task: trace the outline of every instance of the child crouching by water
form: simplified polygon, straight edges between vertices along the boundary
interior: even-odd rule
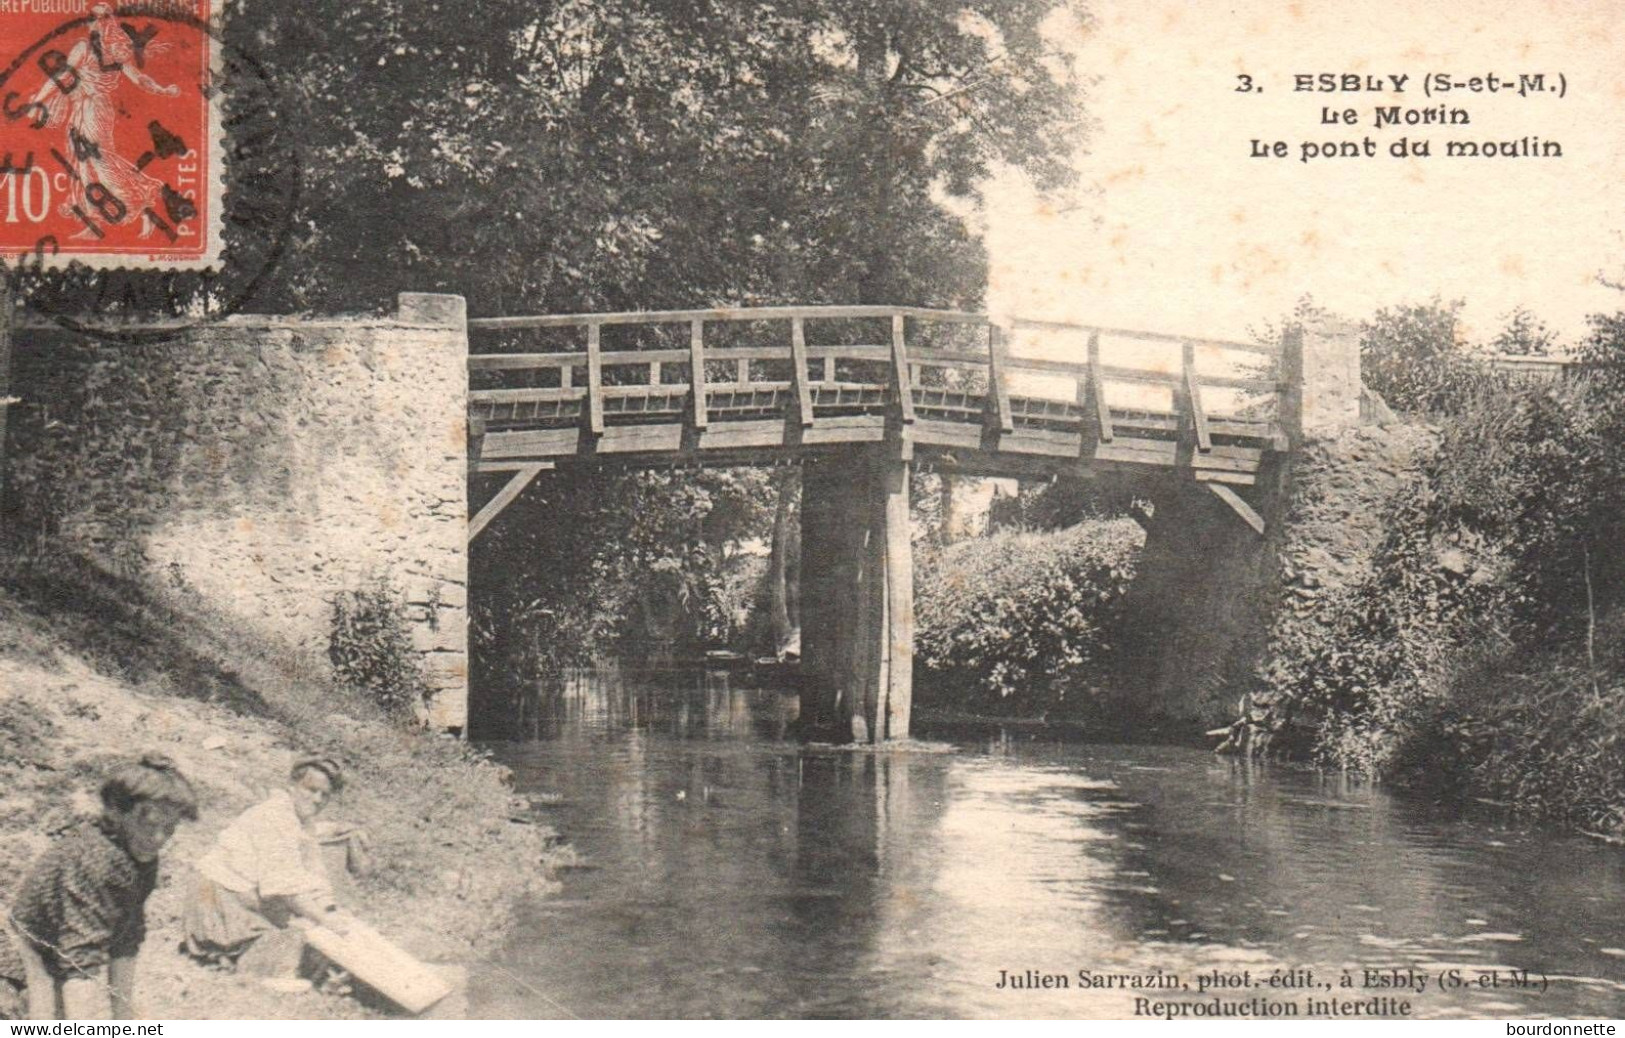
[[[192,786],[167,757],[152,754],[114,769],[101,786],[102,815],[81,823],[50,847],[27,874],[0,928],[0,1015],[38,1019],[123,1019],[133,1017],[134,959],[145,936],[145,903],[156,885],[158,856],[182,819],[197,819],[197,798]]]
[[[349,930],[349,917],[339,910],[321,858],[322,833],[316,818],[343,787],[344,775],[338,763],[327,757],[305,757],[293,763],[286,785],[273,791],[266,800],[244,812],[222,831],[212,849],[197,863],[197,884],[184,912],[187,951],[203,961],[233,965],[275,990],[295,992],[311,986],[297,975],[305,946],[303,927],[316,924],[343,937]]]

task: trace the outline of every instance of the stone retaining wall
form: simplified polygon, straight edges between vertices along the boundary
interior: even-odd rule
[[[386,582],[399,591],[432,693],[426,718],[438,727],[461,728],[466,719],[467,663],[466,321],[461,297],[403,294],[395,317],[316,319],[245,316],[193,328],[162,344],[134,346],[36,328],[20,330],[16,389],[32,429],[13,436],[13,493],[36,503],[35,520],[47,513],[52,541],[129,576],[198,595],[209,606],[303,653],[325,660],[335,597]]]

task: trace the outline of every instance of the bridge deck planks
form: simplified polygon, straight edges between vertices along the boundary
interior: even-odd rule
[[[887,440],[888,421],[884,415],[837,415],[820,417],[810,428],[778,418],[714,421],[702,430],[694,430],[679,422],[633,425],[608,424],[587,449],[587,438],[580,426],[552,429],[487,431],[482,447],[481,460],[494,464],[539,461],[564,462],[577,457],[672,455],[673,460],[719,452],[757,451],[770,455],[862,444],[880,444]],[[1119,436],[1109,443],[1097,443],[1086,453],[1080,432],[1020,428],[998,437],[996,449],[984,448],[984,426],[920,417],[912,428],[912,441],[927,452],[945,452],[974,465],[981,472],[995,472],[1006,466],[1014,475],[1034,472],[1034,463],[1047,471],[1074,471],[1080,466],[1179,468],[1211,481],[1251,484],[1262,465],[1265,451],[1221,444],[1181,465],[1178,441]]]

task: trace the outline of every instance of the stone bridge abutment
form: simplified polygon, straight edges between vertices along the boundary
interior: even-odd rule
[[[9,534],[26,548],[67,551],[140,583],[182,607],[197,607],[261,642],[281,645],[324,672],[337,599],[380,590],[392,598],[428,684],[428,722],[450,730],[464,727],[467,695],[467,334],[461,297],[405,293],[394,315],[329,319],[246,315],[172,330],[143,325],[134,339],[109,326],[101,336],[73,333],[48,322],[24,323],[14,330],[7,483],[2,508]]]
[[[1236,716],[1237,700],[1255,685],[1255,669],[1264,656],[1271,617],[1288,591],[1281,582],[1281,554],[1292,524],[1293,468],[1305,445],[1335,438],[1363,421],[1358,328],[1333,318],[1317,317],[1284,329],[1281,355],[1282,425],[1290,449],[1276,454],[1259,476],[1254,495],[1262,531],[1240,524],[1218,498],[1198,484],[1166,479],[1146,487],[1153,512],[1141,521],[1147,533],[1135,580],[1125,604],[1127,634],[1119,665],[1124,694],[1136,699],[1136,713],[1182,732],[1229,723]]]

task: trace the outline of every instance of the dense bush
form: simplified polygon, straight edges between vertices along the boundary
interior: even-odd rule
[[[922,702],[1036,715],[1086,699],[1100,678],[1098,671],[1111,644],[1118,605],[1132,578],[1142,534],[1132,521],[1092,521],[1055,533],[1002,531],[990,537],[962,542],[922,558],[916,577],[916,637],[917,697]]]
[[[1456,651],[1500,637],[1505,624],[1506,587],[1497,579],[1501,560],[1467,530],[1441,530],[1431,522],[1430,475],[1423,475],[1400,492],[1387,517],[1388,535],[1377,556],[1371,577],[1350,586],[1329,589],[1312,611],[1283,613],[1274,624],[1262,673],[1264,693],[1291,723],[1280,733],[1279,751],[1309,754],[1322,762],[1366,773],[1388,771],[1440,669]]]
[[[362,693],[396,716],[411,716],[423,705],[426,687],[418,655],[413,646],[400,591],[386,580],[377,580],[357,590],[336,596],[332,606],[328,655],[337,676],[344,685]]]

